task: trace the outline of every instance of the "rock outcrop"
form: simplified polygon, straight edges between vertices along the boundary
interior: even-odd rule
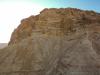
[[[8,47],[5,48],[0,50],[0,75],[100,75],[100,28],[100,14],[93,11],[84,11],[79,9],[73,8],[62,8],[60,9],[53,8],[49,9],[45,9],[42,11],[41,11],[39,15],[33,16],[28,17],[30,18],[23,19],[17,29],[16,28],[12,34],[11,39],[9,43]]]
[[[88,26],[92,26],[89,24],[99,24],[100,22],[100,15],[92,11],[84,11],[77,9],[73,8],[57,9],[54,8],[50,9],[45,9],[41,12],[40,13],[39,15],[35,16],[31,16],[28,18],[22,20],[20,25],[19,25],[17,29],[16,28],[12,35],[11,40],[9,44],[18,42],[25,38],[26,38],[32,35],[32,33],[36,33],[40,32],[40,33],[52,35],[52,34],[57,35],[61,34],[61,33],[66,35],[67,34],[69,33],[67,32],[73,32],[81,30],[82,28]]]

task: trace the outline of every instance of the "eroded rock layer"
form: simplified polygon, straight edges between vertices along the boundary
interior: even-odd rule
[[[99,52],[100,46],[100,14],[93,11],[84,11],[79,9],[71,8],[62,8],[60,9],[52,8],[50,9],[45,9],[42,11],[41,11],[39,15],[35,16],[30,16],[29,18],[23,19],[17,29],[15,29],[13,33],[10,41],[8,47],[4,48],[5,49],[0,50],[0,75],[100,75],[100,50]]]

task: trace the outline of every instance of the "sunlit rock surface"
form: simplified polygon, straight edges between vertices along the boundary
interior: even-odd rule
[[[30,16],[29,18],[23,19],[17,29],[15,29],[13,33],[10,41],[8,47],[5,48],[0,50],[0,75],[100,75],[100,14],[93,11],[84,11],[79,9],[71,8],[65,8],[57,9],[53,8],[51,9],[44,9],[44,10],[40,12],[40,14],[36,16]]]

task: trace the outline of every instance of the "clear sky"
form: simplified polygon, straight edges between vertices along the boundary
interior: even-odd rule
[[[57,8],[62,7],[71,7],[84,9],[89,10],[94,10],[98,12],[100,12],[100,0],[32,0],[30,1],[35,2],[40,4],[46,7],[56,7],[54,8],[59,7]]]
[[[40,13],[39,12],[45,8],[64,8],[69,7],[78,8],[86,10],[93,10],[99,12],[100,12],[100,0],[0,0],[0,43],[5,43],[9,41],[10,39],[11,34],[14,29],[20,24],[20,20],[27,17],[31,15],[35,15]]]

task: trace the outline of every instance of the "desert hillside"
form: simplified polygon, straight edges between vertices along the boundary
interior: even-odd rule
[[[0,43],[0,49],[1,49],[7,46],[7,43]]]
[[[93,11],[82,10],[74,8],[61,8],[59,9],[53,8],[49,9],[44,9],[44,10],[40,12],[40,14],[35,16],[31,16],[27,18],[22,20],[20,25],[14,31],[12,34],[9,44],[6,48],[0,50],[0,75],[100,75],[100,13],[97,13]]]

